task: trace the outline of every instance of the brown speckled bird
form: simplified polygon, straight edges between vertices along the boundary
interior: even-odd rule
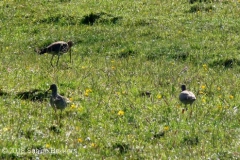
[[[41,49],[39,53],[40,54],[48,53],[53,55],[52,56],[52,57],[50,62],[53,67],[52,61],[54,56],[57,55],[58,57],[57,64],[55,65],[58,65],[58,63],[60,55],[64,55],[63,54],[68,52],[69,50],[70,54],[70,63],[71,61],[71,47],[73,46],[73,42],[71,41],[66,42],[62,41],[59,41],[55,42],[51,44],[45,48]]]
[[[196,99],[195,95],[190,91],[189,92],[186,88],[186,85],[181,85],[182,92],[181,92],[179,96],[179,100],[184,104],[185,104],[185,108],[187,111],[187,104],[190,104],[191,107],[192,104]],[[183,111],[184,113],[184,110]]]

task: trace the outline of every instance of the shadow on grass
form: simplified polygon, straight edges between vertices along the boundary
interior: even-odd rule
[[[199,143],[199,139],[198,136],[193,136],[189,137],[191,136],[186,136],[185,138],[184,136],[182,143],[186,145],[192,145],[190,146],[194,145],[197,145]]]
[[[31,89],[33,90],[25,91],[17,93],[17,96],[16,97],[23,100],[38,101],[42,101],[46,100],[47,96],[48,98],[48,93],[45,91],[37,89]]]
[[[1,90],[0,91],[0,96],[7,96],[8,94],[8,93]]]
[[[235,66],[240,66],[240,60],[235,58],[228,58],[224,59],[216,60],[211,63],[210,64],[211,67],[222,66],[225,68],[233,68]]]
[[[103,12],[98,12],[100,13],[91,13],[86,15],[82,18],[81,23],[87,25],[92,25],[97,22],[100,23],[113,23],[113,24],[117,23],[118,20],[122,19],[121,17],[117,17],[107,13]]]
[[[117,143],[115,144],[111,147],[115,150],[118,150],[120,154],[128,153],[127,152],[129,149],[130,151],[130,148],[128,144],[122,143]]]
[[[150,97],[151,96],[151,92],[149,91],[141,91],[140,94],[140,96],[145,97]]]

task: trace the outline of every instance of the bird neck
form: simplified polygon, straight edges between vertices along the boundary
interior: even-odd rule
[[[52,95],[54,98],[57,97],[57,90],[53,90],[55,91],[52,91]]]

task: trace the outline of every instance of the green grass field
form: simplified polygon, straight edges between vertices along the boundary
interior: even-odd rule
[[[185,0],[170,1],[166,0],[141,0],[137,1],[119,0],[34,0],[2,0],[0,4],[0,73],[1,77],[0,86],[0,159],[240,159],[240,115],[239,111],[240,65],[240,0],[223,0],[196,2]],[[61,56],[58,67],[50,67],[51,54],[38,55],[35,50],[44,47],[53,42],[60,40],[67,41],[71,39],[74,43],[72,50],[73,63],[69,63],[69,54]],[[49,103],[49,96],[43,96],[43,92],[47,90],[52,83],[56,83],[61,94],[73,101],[63,112],[60,122],[57,121],[61,112],[55,114]],[[182,113],[183,106],[178,99],[181,84],[186,84],[189,90],[195,93],[197,99],[189,110]],[[38,90],[35,94],[23,95],[34,90]],[[149,91],[150,97],[143,94]],[[54,63],[58,60],[55,56]],[[189,115],[192,109],[193,115]]]

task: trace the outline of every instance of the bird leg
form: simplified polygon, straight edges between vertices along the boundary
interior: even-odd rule
[[[53,54],[50,62],[52,67],[53,67],[52,61],[54,56]]]
[[[63,116],[62,115],[62,108],[60,114],[60,120]]]
[[[59,59],[60,55],[58,53],[57,65],[58,66]]]
[[[70,51],[70,64],[72,62],[71,55],[71,47],[69,53]]]
[[[182,109],[182,113],[183,115],[186,110],[187,112],[187,105],[184,106],[186,107]]]

